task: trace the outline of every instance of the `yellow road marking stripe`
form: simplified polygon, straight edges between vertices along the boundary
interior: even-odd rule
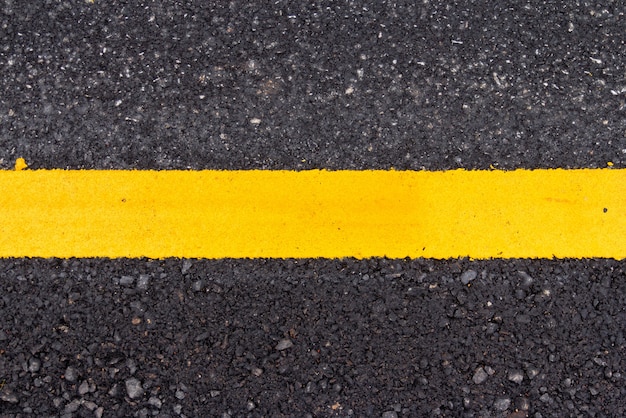
[[[0,172],[0,257],[188,257],[192,258],[321,257],[369,257],[373,256],[446,258],[468,256],[472,258],[551,257],[587,257],[626,258],[626,170],[608,169],[557,170],[412,172],[406,171],[103,171],[28,170]]]

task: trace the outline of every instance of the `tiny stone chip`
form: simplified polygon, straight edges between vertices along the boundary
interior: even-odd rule
[[[276,350],[281,351],[292,347],[293,346],[293,342],[289,339],[281,339],[283,340],[279,341],[275,348]]]
[[[125,382],[126,389],[129,397],[132,399],[136,399],[143,396],[144,391],[141,383],[138,379],[134,378],[128,378]]]

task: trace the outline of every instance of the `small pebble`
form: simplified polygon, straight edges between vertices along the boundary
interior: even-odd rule
[[[90,411],[94,411],[97,407],[97,404],[91,401],[84,401],[82,404],[84,407]]]
[[[155,407],[155,408],[160,409],[162,406],[162,401],[157,397],[152,396],[148,401],[148,404]]]
[[[317,389],[317,385],[314,382],[310,381],[306,384],[305,389],[305,393],[315,393]]]
[[[127,359],[126,364],[130,374],[132,375],[136,372],[137,368],[136,363],[133,359]]]
[[[89,392],[89,385],[87,381],[83,381],[80,385],[78,389],[78,393],[82,396]]]
[[[0,400],[1,400],[8,403],[15,403],[19,402],[17,397],[12,391],[7,388],[3,388],[0,392]]]
[[[477,277],[477,272],[474,270],[467,270],[462,274],[460,279],[463,285],[467,285]]]
[[[539,370],[538,369],[530,365],[526,367],[526,373],[529,378],[531,380],[539,374]]]
[[[485,382],[488,377],[488,375],[486,371],[485,371],[483,367],[479,367],[475,372],[472,379],[475,384],[480,384],[484,382]]]
[[[187,259],[185,259],[182,264],[181,273],[184,275],[191,269],[192,265],[192,264],[191,260]]]
[[[195,337],[195,341],[199,342],[207,339],[210,337],[210,333],[209,332],[205,332],[200,334]]]
[[[394,411],[386,411],[382,414],[382,418],[397,418],[398,416],[396,412]]]
[[[534,280],[529,274],[524,271],[518,271],[518,274],[522,280],[522,287],[527,288],[531,286]]]
[[[546,403],[550,403],[552,402],[552,398],[546,393],[545,393],[539,398],[542,402]]]
[[[31,358],[29,361],[29,363],[28,368],[29,372],[34,373],[39,371],[41,366],[41,362],[40,360],[35,358]]]
[[[204,286],[204,282],[202,280],[198,280],[193,283],[192,287],[195,292],[198,292],[202,290]]]
[[[65,406],[64,412],[67,413],[71,413],[76,412],[79,408],[81,404],[80,400],[76,399],[73,400]]]
[[[138,379],[134,378],[130,378],[125,381],[125,383],[126,389],[129,397],[132,399],[136,399],[142,396],[143,396],[144,391],[141,383]]]
[[[70,366],[66,368],[64,375],[65,380],[69,381],[70,382],[74,382],[77,380],[78,374],[77,370],[73,367]]]
[[[515,383],[520,384],[523,380],[523,374],[521,371],[517,370],[510,370],[508,374],[508,380],[509,380]]]
[[[293,346],[293,342],[289,339],[281,339],[283,340],[279,341],[275,348],[276,350],[281,351],[292,347]]]
[[[493,405],[495,409],[496,409],[500,411],[505,411],[510,407],[511,403],[511,399],[506,397],[504,398],[499,398],[495,400]]]
[[[137,288],[140,290],[147,290],[150,277],[150,276],[145,274],[141,274],[139,277],[137,284]]]
[[[131,286],[134,281],[134,277],[130,276],[122,276],[119,281],[120,285],[127,286]]]
[[[516,408],[519,410],[524,411],[528,411],[530,408],[530,402],[528,398],[524,397],[521,397],[516,400]]]

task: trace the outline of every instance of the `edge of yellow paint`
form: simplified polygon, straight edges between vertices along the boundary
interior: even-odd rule
[[[294,257],[254,256],[250,257],[242,256],[228,256],[224,257],[214,256],[201,257],[204,259],[216,259],[220,258],[231,259],[291,259],[314,258],[337,259],[359,259],[378,258],[401,259],[407,258],[412,259],[426,258],[438,260],[456,260],[460,259],[481,260],[520,259],[568,260],[569,259],[613,259],[622,260],[626,258],[585,256],[579,257],[556,257],[554,254],[551,258],[546,256],[526,257],[489,256],[483,257],[474,257],[467,255],[444,257],[428,256],[430,257],[406,257],[366,256],[362,257],[350,255],[331,257],[321,256]],[[554,172],[577,171],[583,171],[588,170],[593,172],[614,171],[626,172],[626,170],[617,170],[609,165],[609,168],[595,169],[572,169],[572,170],[560,168],[552,169],[540,169],[536,170],[520,169],[506,171],[504,170],[467,170],[460,168],[455,170],[432,172],[430,173],[473,172],[496,172],[493,174],[521,171],[525,172],[538,171]],[[28,170],[31,172],[56,172],[89,171],[96,172],[100,171],[119,172],[157,172],[162,171],[169,172],[192,172],[196,171],[215,172],[221,171],[226,172],[231,170],[69,170],[59,169],[47,170]],[[77,257],[87,259],[108,258],[151,259],[188,258],[184,256],[170,256],[156,257],[142,256],[118,257],[96,256]],[[23,171],[29,166],[23,158],[18,158],[15,163],[15,171]],[[288,170],[234,170],[240,172],[244,171],[251,172],[288,172]],[[410,171],[414,170],[399,170],[391,169],[389,170],[361,170],[364,171],[377,172],[391,171],[395,172]],[[331,172],[334,170],[303,170],[298,173],[307,172]],[[63,256],[54,258],[76,258],[71,256],[70,257]],[[21,258],[8,256],[0,258]],[[45,257],[32,257],[35,258],[47,258]],[[345,170],[335,170],[338,171],[347,171]],[[17,240],[21,237],[15,237]],[[189,258],[197,258],[193,256]]]
[[[15,163],[14,166],[14,170],[17,171],[21,171],[27,168],[28,166],[24,158],[17,158]]]

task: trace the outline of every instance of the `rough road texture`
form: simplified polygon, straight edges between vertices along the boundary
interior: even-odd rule
[[[469,1],[359,2],[325,5],[318,2],[168,1],[149,2],[8,0],[0,2],[0,167],[9,169],[20,156],[33,168],[215,168],[228,169],[389,168],[410,169],[580,167],[626,167],[626,52],[623,5],[619,1],[593,2],[496,1],[484,6]],[[0,260],[0,416],[239,417],[373,416],[378,417],[616,417],[625,416],[625,261],[572,261],[325,261],[43,260]]]
[[[623,263],[607,261],[397,261],[391,260],[287,261],[7,260],[0,262],[0,345],[0,369],[3,373],[0,406],[5,414],[93,416],[92,410],[105,416],[354,416],[547,417],[584,416],[624,416],[626,349],[623,326],[626,322],[626,278]]]
[[[624,9],[620,2],[564,2],[560,3],[500,1],[482,7],[467,1],[398,2],[352,2],[330,6],[308,2],[195,2],[158,2],[144,6],[97,0],[93,3],[78,1],[5,3],[0,8],[0,156],[9,167],[17,157],[24,157],[35,167],[160,168],[383,168],[416,169],[552,167],[604,167],[609,160],[619,166],[626,164],[624,103],[626,98]]]

